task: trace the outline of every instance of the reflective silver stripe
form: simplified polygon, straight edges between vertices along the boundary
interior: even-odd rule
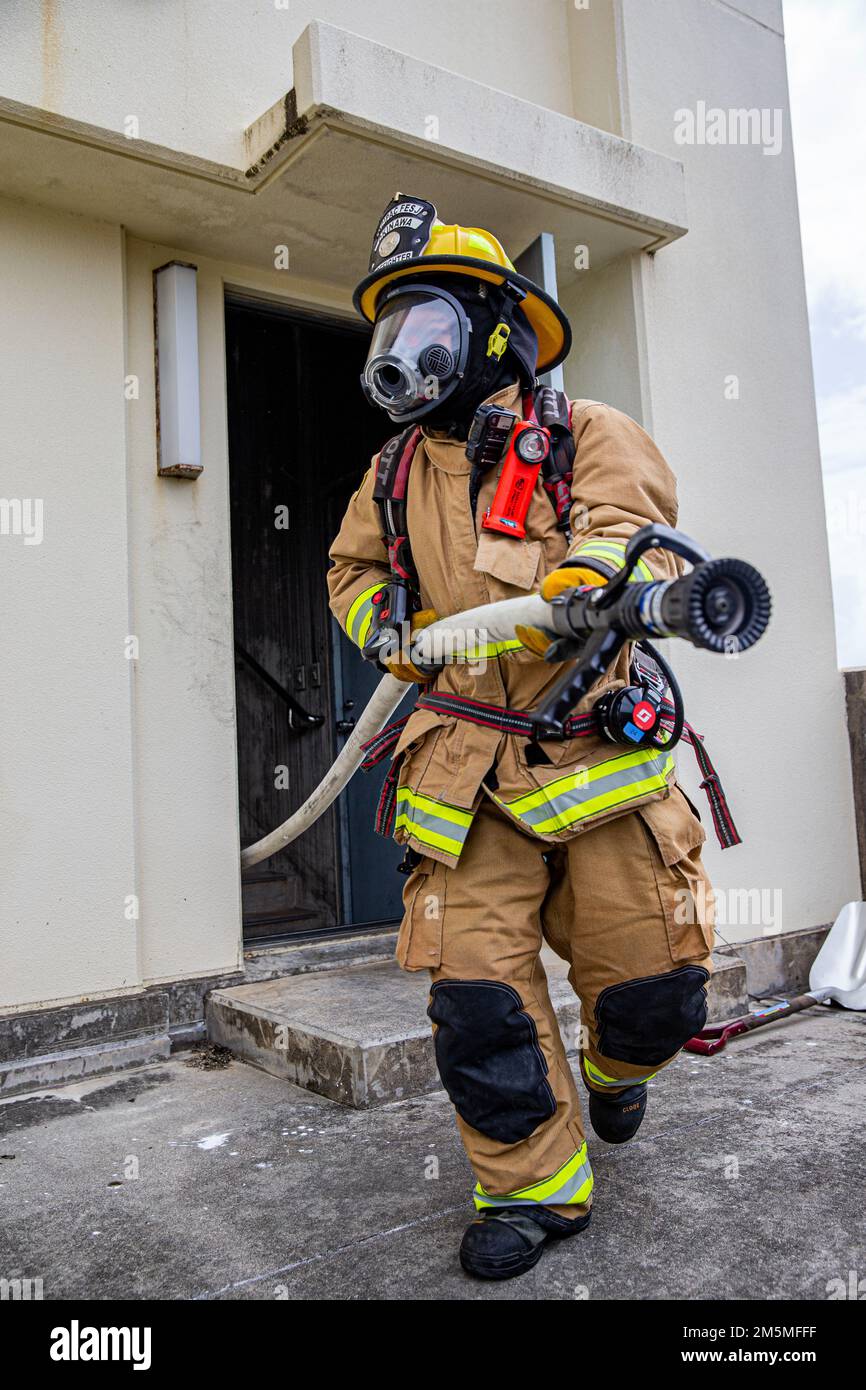
[[[397,792],[398,815],[395,824],[395,829],[402,828],[422,842],[459,857],[472,823],[472,814],[436,801],[431,798],[414,793],[407,788],[399,788]]]
[[[643,795],[642,783],[661,782],[674,767],[673,757],[662,750],[653,756],[650,750],[640,750],[631,755],[627,754],[615,760],[616,766],[609,773],[597,773],[604,764],[577,772],[567,779],[558,779],[538,792],[503,805],[533,830],[544,833],[565,829],[571,824],[592,814],[600,814],[630,799],[630,789],[638,788],[637,795]],[[648,792],[656,789],[651,784],[644,790]]]
[[[587,1201],[592,1191],[594,1181],[585,1143],[568,1163],[551,1178],[509,1194],[496,1195],[486,1193],[479,1182],[474,1193],[474,1203],[478,1210],[494,1206],[580,1204]]]
[[[579,544],[569,557],[569,563],[585,558],[589,560],[597,559],[619,570],[624,567],[626,542],[617,538],[603,537],[595,537],[587,540]],[[652,580],[654,575],[642,556],[638,561],[629,582],[635,582]]]

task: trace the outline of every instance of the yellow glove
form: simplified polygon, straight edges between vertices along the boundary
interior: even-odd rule
[[[581,567],[563,566],[550,572],[542,582],[540,591],[543,598],[548,602],[567,590],[583,586],[600,586],[606,582],[603,576],[591,569]]]
[[[597,586],[606,583],[605,579],[595,571],[587,568],[568,566],[563,566],[549,573],[542,582],[540,594],[548,602],[567,590],[586,585]],[[538,628],[516,625],[515,634],[524,646],[538,656],[543,658],[552,640],[549,634]]]
[[[398,679],[410,683],[426,684],[435,678],[436,672],[425,672],[416,667],[407,654],[401,652],[395,661],[387,661],[383,663],[389,672]],[[435,622],[438,616],[435,610],[429,609],[417,612],[412,616],[410,629],[413,634]]]

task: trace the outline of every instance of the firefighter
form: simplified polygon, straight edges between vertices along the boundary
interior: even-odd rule
[[[578,1095],[539,956],[544,941],[568,963],[570,982],[580,1000],[579,1071],[593,1131],[609,1144],[632,1138],[645,1115],[648,1083],[705,1023],[712,934],[699,816],[678,786],[670,753],[612,745],[599,735],[535,742],[509,729],[509,713],[537,706],[563,669],[542,659],[549,640],[530,628],[518,640],[479,646],[467,659],[434,670],[414,664],[410,645],[384,662],[394,673],[446,698],[437,709],[415,709],[394,749],[394,838],[406,847],[409,870],[396,955],[404,970],[431,972],[430,1002],[437,1066],[475,1176],[475,1215],[463,1237],[459,1258],[467,1273],[492,1280],[516,1276],[535,1265],[548,1241],[574,1236],[590,1222],[593,1184]],[[615,408],[588,399],[564,403],[564,444],[571,475],[564,524],[540,475],[531,497],[522,540],[481,525],[498,483],[495,469],[477,478],[465,449],[479,407],[490,402],[523,417],[532,410],[537,374],[563,361],[571,345],[568,321],[555,300],[516,271],[496,237],[481,229],[443,224],[428,201],[397,194],[376,229],[370,271],[356,290],[355,306],[374,327],[362,387],[400,429],[364,475],[333,544],[328,579],[332,611],[362,651],[381,616],[382,596],[395,578],[411,591],[412,625],[539,589],[546,599],[571,587],[604,583],[622,567],[626,540],[646,523],[677,524],[676,480],[652,440],[639,425]],[[577,712],[630,682],[630,650],[626,647]],[[657,549],[641,560],[637,578],[675,578],[678,561]],[[395,535],[392,509],[399,504],[405,522]]]

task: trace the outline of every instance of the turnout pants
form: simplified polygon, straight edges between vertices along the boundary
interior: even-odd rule
[[[579,1051],[580,1080],[587,1089],[613,1098],[624,1088],[652,1078],[705,1023],[712,934],[710,888],[700,860],[701,826],[681,790],[674,788],[670,797],[596,826],[563,845],[537,841],[486,797],[479,807],[457,868],[425,858],[407,879],[397,956],[406,970],[431,970],[430,1008],[438,1071],[455,1109],[459,1131],[476,1177],[475,1207],[543,1203],[562,1215],[577,1217],[589,1210],[593,1182],[576,1088],[539,955],[544,940],[569,964],[568,977],[581,1002],[580,1034],[567,1042]]]

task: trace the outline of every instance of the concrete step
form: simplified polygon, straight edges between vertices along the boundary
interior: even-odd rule
[[[426,972],[406,973],[391,960],[228,987],[211,992],[207,1002],[208,1039],[229,1048],[236,1056],[272,1074],[335,1101],[357,1108],[380,1105],[428,1092],[440,1086],[426,1011],[429,983]],[[565,963],[547,950],[543,954],[552,1000],[567,1049],[577,1048],[580,1006],[567,980]],[[740,960],[719,957],[710,990],[711,1018],[728,1017],[746,1010],[745,968]]]

